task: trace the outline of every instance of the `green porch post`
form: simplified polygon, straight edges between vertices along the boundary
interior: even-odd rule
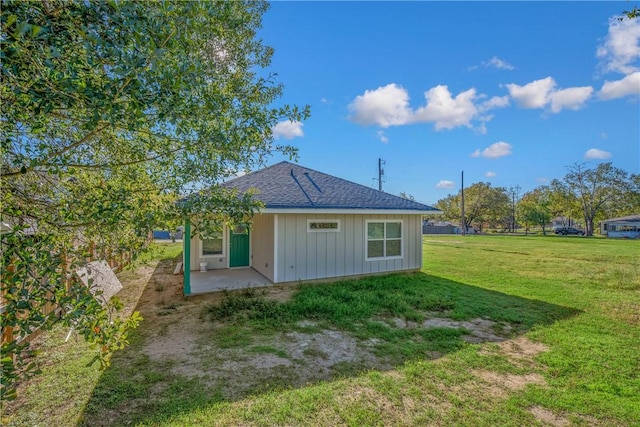
[[[190,295],[191,291],[190,282],[190,242],[191,238],[190,221],[187,219],[185,222],[185,226],[183,236],[183,249],[184,257],[183,261],[184,277],[183,292],[185,296]]]

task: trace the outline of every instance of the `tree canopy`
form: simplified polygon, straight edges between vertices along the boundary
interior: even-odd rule
[[[29,346],[17,341],[37,327],[49,328],[56,322],[66,323],[97,345],[97,358],[106,365],[110,353],[126,343],[126,332],[137,320],[116,318],[112,306],[102,307],[89,294],[79,289],[67,292],[69,275],[87,260],[88,250],[103,256],[110,251],[137,251],[144,247],[153,225],[189,217],[199,226],[212,223],[246,221],[257,205],[249,196],[241,197],[218,187],[223,179],[261,163],[275,150],[295,157],[294,147],[276,145],[271,130],[279,120],[301,121],[308,116],[308,108],[276,104],[284,88],[268,70],[273,50],[256,37],[267,3],[252,1],[216,2],[144,2],[44,0],[40,2],[11,0],[2,2],[1,25],[1,95],[2,106],[0,164],[2,221],[7,225],[2,237],[2,289],[4,310],[1,328],[14,328],[17,338],[2,345],[3,360],[2,393],[8,397],[15,382],[30,371],[21,361]],[[42,306],[54,304],[62,309],[44,316]],[[186,197],[204,188],[185,202],[176,204],[177,197]]]
[[[474,225],[480,229],[485,225],[492,227],[509,227],[513,211],[521,222],[540,226],[544,232],[547,225],[553,218],[582,218],[586,229],[585,234],[591,237],[596,222],[607,218],[634,214],[640,212],[640,175],[630,174],[623,170],[615,167],[609,162],[598,164],[595,168],[588,168],[583,164],[577,163],[568,168],[568,173],[561,179],[555,179],[547,186],[540,186],[526,193],[518,200],[519,187],[514,187],[509,190],[510,196],[504,188],[492,187],[490,183],[475,183],[465,189],[465,222],[467,227]],[[438,201],[435,206],[443,212],[445,218],[452,221],[461,221],[461,191],[456,195],[450,195]]]
[[[465,189],[464,195],[465,199],[465,224],[466,230],[474,225],[480,229],[486,224],[493,226],[508,226],[509,221],[510,201],[506,189],[499,187],[492,187],[490,183],[479,182],[473,184]],[[461,217],[461,191],[456,195],[452,195],[440,200],[436,203],[436,207],[443,212],[443,216],[448,220],[455,221],[460,221]]]

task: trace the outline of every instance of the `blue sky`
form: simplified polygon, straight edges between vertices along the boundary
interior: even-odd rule
[[[520,186],[524,192],[566,175],[568,166],[584,162],[589,168],[607,160],[630,173],[640,173],[640,20],[619,22],[615,17],[639,2],[274,2],[263,18],[263,27],[258,37],[276,50],[270,69],[286,87],[282,103],[311,105],[311,117],[302,123],[282,122],[274,130],[279,142],[299,147],[299,164],[376,188],[378,157],[386,160],[384,191],[394,194],[404,192],[429,205],[459,190],[461,170],[465,172],[465,185],[481,181],[504,187]]]

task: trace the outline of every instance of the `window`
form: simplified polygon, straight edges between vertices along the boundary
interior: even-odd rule
[[[201,237],[201,256],[205,257],[224,256],[224,235],[222,231],[215,231]]]
[[[237,225],[233,230],[233,234],[247,234],[247,226],[243,225]]]
[[[366,260],[379,259],[402,258],[402,221],[393,220],[385,221],[372,220],[366,222]]]
[[[308,232],[340,232],[340,220],[308,220],[307,223],[308,224],[307,229]]]

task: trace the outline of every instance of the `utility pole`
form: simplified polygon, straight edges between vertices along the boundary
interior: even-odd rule
[[[465,219],[464,198],[464,171],[462,171],[461,174],[461,215],[462,235],[466,237],[466,224]]]
[[[385,161],[380,158],[379,157],[378,168],[378,175],[379,191],[382,191],[382,186],[384,171],[382,167],[383,164],[385,164]]]
[[[512,187],[508,190],[511,192],[512,200],[512,211],[510,228],[512,233],[515,233],[517,224],[516,217],[516,199],[519,199],[519,194],[521,187],[518,185],[514,186],[516,187]]]

